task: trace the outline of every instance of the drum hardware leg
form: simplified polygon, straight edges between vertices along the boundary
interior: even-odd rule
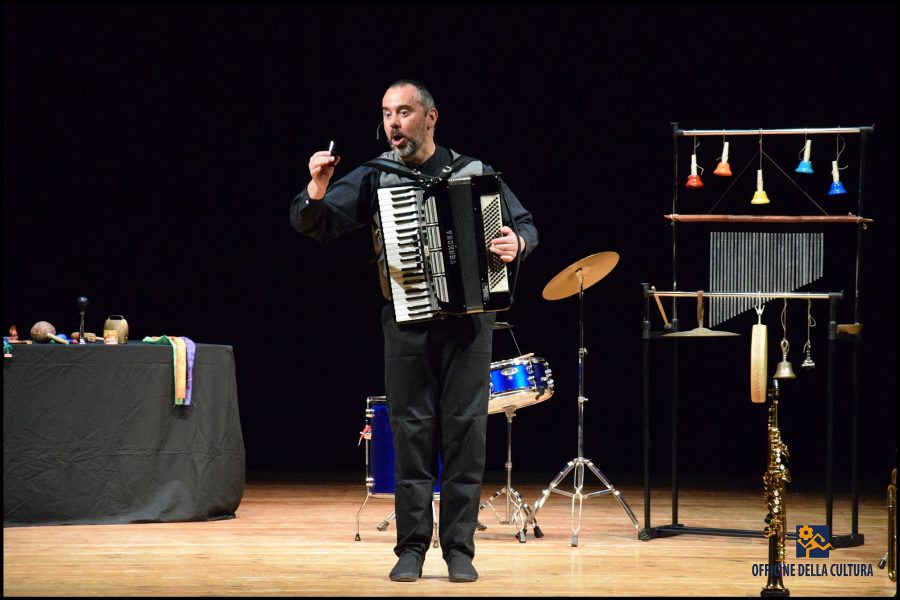
[[[585,358],[587,351],[584,345],[584,306],[583,302],[584,276],[582,269],[578,269],[576,273],[580,279],[579,300],[579,346],[578,385],[579,389],[578,402],[578,429],[577,434],[578,456],[569,462],[544,491],[535,504],[533,519],[553,492],[572,498],[572,546],[578,546],[578,536],[581,526],[583,500],[606,494],[613,494],[628,516],[636,529],[641,530],[638,521],[625,500],[605,476],[590,460],[585,458],[583,453],[584,405],[588,400],[584,395],[583,375]],[[584,470],[585,466],[604,484],[605,489],[585,494],[582,492],[584,481]],[[574,469],[574,493],[557,489],[558,484]],[[578,511],[576,516],[576,502]]]
[[[356,528],[355,541],[361,541],[360,532],[360,525],[359,527],[361,513],[368,501],[371,496],[367,491],[366,496],[362,504],[358,510],[356,514]]]
[[[434,493],[432,504],[433,528],[432,545],[435,549],[439,547],[439,530],[438,511],[435,504],[439,499],[439,495]],[[388,528],[390,521],[395,519],[396,515],[395,511],[390,513],[390,514],[378,527],[379,531],[384,531]]]
[[[389,527],[390,523],[395,517],[395,512],[392,511],[376,528],[380,531],[385,531]]]
[[[360,432],[360,436],[358,444],[364,442],[365,474],[366,496],[356,515],[356,528],[355,541],[361,541],[360,530],[360,516],[368,501],[373,495],[373,490],[375,483],[370,463],[370,446],[372,435],[372,427],[376,412],[375,407],[377,403],[375,397],[369,396],[366,402],[366,409],[365,413],[366,421],[364,429]],[[382,532],[387,526],[389,519],[385,519],[379,527]]]
[[[439,548],[439,529],[438,512],[436,508],[435,502],[439,500],[439,495],[434,493],[432,504],[433,526],[433,538],[432,544],[433,548]]]
[[[506,476],[506,485],[497,491],[480,505],[479,513],[486,507],[490,508],[501,525],[515,525],[517,529],[516,536],[521,543],[526,543],[527,524],[531,523],[536,538],[544,536],[534,518],[533,513],[528,505],[523,503],[520,494],[512,486],[512,461],[511,450],[512,420],[515,415],[515,407],[509,407],[504,410],[507,420],[507,459],[505,464]],[[505,517],[500,515],[493,505],[493,501],[502,495],[505,495]],[[479,522],[479,531],[488,528]]]
[[[438,513],[435,502],[439,500],[439,495],[435,494],[432,503],[433,527],[433,534],[432,543],[434,548],[439,548],[439,528]],[[390,522],[396,518],[396,514],[393,510],[376,528],[380,531],[386,531],[390,525]],[[358,520],[359,512],[357,515],[357,541],[359,541],[358,524],[359,518]],[[368,500],[368,495],[366,500]]]

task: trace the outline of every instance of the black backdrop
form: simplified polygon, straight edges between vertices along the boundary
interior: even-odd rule
[[[78,328],[77,295],[88,295],[87,331],[99,331],[107,314],[123,314],[133,338],[167,334],[234,346],[248,469],[317,472],[362,470],[363,452],[357,445],[367,396],[383,394],[379,291],[366,230],[324,247],[297,234],[288,223],[289,200],[307,183],[307,156],[335,139],[344,159],[338,175],[384,149],[375,138],[381,96],[389,83],[404,76],[422,80],[432,89],[439,107],[438,142],[493,164],[534,214],[541,245],[523,266],[515,306],[500,318],[512,323],[521,350],[546,358],[557,382],[554,398],[516,413],[513,438],[515,471],[553,475],[577,454],[578,300],[542,301],[542,287],[567,265],[599,251],[619,252],[617,268],[585,294],[585,453],[613,479],[642,472],[641,282],[672,289],[671,228],[662,216],[672,210],[673,121],[688,130],[876,126],[869,139],[864,214],[876,222],[863,236],[861,474],[882,485],[896,461],[896,58],[896,9],[893,4],[421,4],[4,4],[4,329],[14,323],[24,335],[36,320],[48,320],[66,334]],[[742,474],[756,478],[764,466],[765,407],[750,404],[747,389],[750,316],[741,315],[719,327],[743,334],[737,338],[683,342],[680,363],[682,472],[703,475]],[[821,305],[813,340],[819,370],[785,386],[782,421],[797,473],[818,478],[824,469],[826,313]],[[834,140],[814,138],[817,198],[831,214],[856,212],[859,138],[847,135],[847,198],[826,197]],[[654,471],[668,468],[667,349],[653,343]],[[681,190],[682,212],[703,212],[724,190],[712,175],[721,144],[707,137],[698,149],[707,195]],[[840,346],[836,460],[843,470],[850,452],[846,398],[851,355]],[[681,228],[680,289],[702,288],[703,251],[691,229]],[[772,212],[816,213],[794,187],[781,185],[775,168],[766,168]],[[823,289],[852,291],[855,230],[827,250],[844,264]],[[501,472],[505,455],[505,421],[491,415],[488,469]],[[746,213],[756,184],[753,165],[719,212]],[[772,138],[765,150],[791,173],[803,140]],[[790,313],[793,368],[799,369],[805,315],[800,305]],[[732,139],[731,164],[737,170],[756,149],[754,138]],[[776,306],[766,312],[773,370],[779,332]],[[516,355],[507,332],[497,331],[495,361]],[[680,145],[680,180],[688,174],[690,143]],[[690,304],[679,311],[687,328],[695,327]],[[845,302],[840,321],[853,320]]]

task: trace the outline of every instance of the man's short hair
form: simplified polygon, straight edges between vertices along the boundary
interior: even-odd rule
[[[421,102],[426,112],[427,112],[436,107],[434,99],[430,91],[421,83],[415,80],[409,79],[400,79],[391,84],[388,89],[390,89],[407,85],[410,85],[416,88],[419,93]]]

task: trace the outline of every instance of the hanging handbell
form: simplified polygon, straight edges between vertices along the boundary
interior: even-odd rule
[[[802,368],[809,369],[815,368],[815,364],[811,356],[811,346],[808,341],[804,347],[805,356],[804,360],[801,365]]]
[[[776,371],[773,377],[777,379],[792,379],[796,377],[791,364],[787,359],[787,355],[789,347],[789,343],[784,338],[781,343],[781,347],[783,355],[783,360],[777,364]]]
[[[776,373],[772,376],[777,379],[792,379],[796,377],[792,367],[791,363],[787,361],[782,361],[777,364]]]

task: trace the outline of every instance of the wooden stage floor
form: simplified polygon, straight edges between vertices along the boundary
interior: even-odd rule
[[[360,515],[361,541],[355,541],[356,517],[366,493],[362,478],[355,474],[260,475],[251,476],[235,519],[213,522],[80,526],[4,527],[3,596],[644,596],[759,596],[767,578],[753,570],[767,561],[767,540],[717,535],[676,535],[642,542],[623,508],[608,494],[585,500],[577,547],[572,545],[572,510],[570,498],[552,493],[536,517],[544,536],[536,539],[529,528],[525,544],[516,540],[515,529],[487,510],[480,517],[487,530],[476,533],[476,566],[481,576],[475,583],[449,583],[439,547],[428,551],[421,581],[394,584],[386,577],[394,562],[395,529],[392,522],[384,532],[377,528],[392,512],[392,498],[371,498]],[[887,495],[868,488],[860,497],[859,532],[866,537],[862,546],[832,550],[828,559],[795,558],[796,542],[787,539],[787,561],[799,571],[783,579],[792,596],[896,596],[896,585],[877,564],[887,549]],[[681,487],[678,520],[687,527],[761,529],[765,512],[761,487],[717,484]],[[824,496],[818,491],[795,491],[788,485],[788,526],[824,524]],[[520,476],[513,473],[513,485],[531,507],[557,474]],[[640,481],[620,482],[607,473],[643,526],[643,492]],[[653,491],[652,526],[671,524],[671,491],[664,487]],[[850,533],[850,496],[837,495],[834,506],[834,533]],[[487,475],[482,500],[504,485],[504,472]],[[605,488],[590,473],[586,474],[584,493]],[[574,491],[571,474],[559,484],[559,490]],[[495,505],[505,519],[503,497]]]

